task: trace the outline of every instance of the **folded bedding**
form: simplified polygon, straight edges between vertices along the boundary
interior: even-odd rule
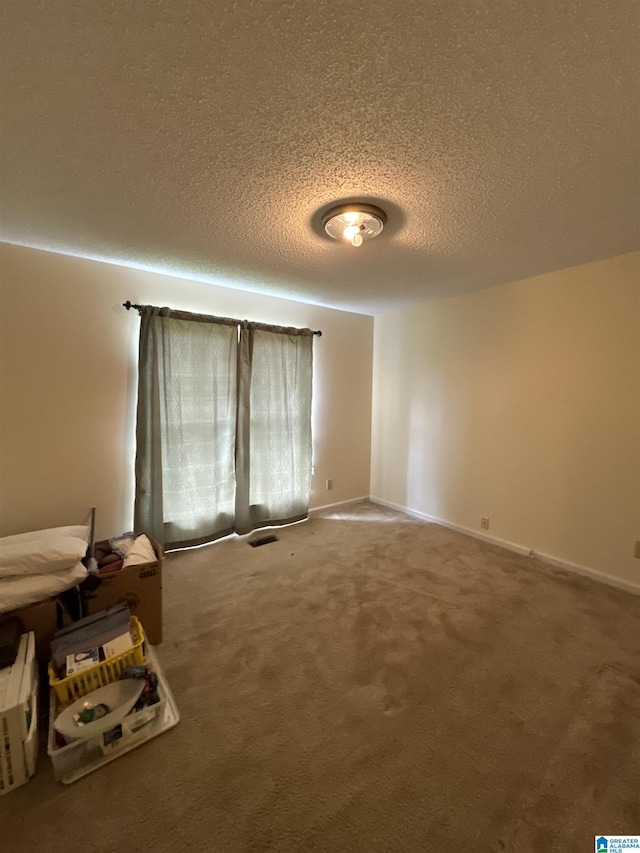
[[[58,594],[80,583],[87,575],[86,567],[78,561],[75,565],[58,571],[0,578],[0,614],[35,603],[44,599]]]
[[[157,559],[154,549],[149,539],[145,534],[141,534],[130,547],[124,559],[123,567],[126,568],[132,566],[153,562]]]
[[[17,576],[37,575],[60,572],[74,567],[86,554],[89,535],[89,528],[85,526],[70,526],[36,531],[0,538],[0,579]]]

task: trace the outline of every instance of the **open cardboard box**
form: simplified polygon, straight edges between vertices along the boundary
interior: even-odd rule
[[[44,600],[4,614],[3,618],[16,617],[21,621],[24,632],[33,632],[35,636],[35,653],[39,664],[46,665],[50,656],[50,643],[58,627],[58,604],[57,597],[53,596]]]
[[[162,547],[149,535],[157,559],[153,562],[124,568],[111,574],[97,575],[90,574],[81,585],[84,614],[90,615],[121,603],[126,604],[142,624],[148,642],[155,645],[162,641],[163,628],[162,609]],[[109,543],[96,543],[96,547]]]

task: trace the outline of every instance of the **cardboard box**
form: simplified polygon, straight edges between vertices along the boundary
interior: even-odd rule
[[[50,644],[58,626],[58,606],[56,597],[52,597],[43,601],[3,614],[4,617],[14,616],[20,619],[25,632],[33,632],[35,636],[35,650],[38,663],[45,664],[50,660]]]
[[[154,645],[162,641],[163,628],[162,609],[162,549],[153,538],[149,537],[157,557],[157,561],[125,568],[113,573],[100,576],[90,575],[81,584],[84,614],[90,615],[121,603],[126,604],[142,624],[147,640]]]

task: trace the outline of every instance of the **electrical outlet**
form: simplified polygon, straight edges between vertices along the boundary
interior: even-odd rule
[[[636,541],[635,544],[634,554],[635,558],[640,558],[640,541]]]
[[[326,482],[326,489],[327,491],[332,489],[333,487],[333,483],[332,479],[327,479]]]
[[[487,517],[481,517],[481,529],[485,530],[489,530],[490,522],[489,518]]]

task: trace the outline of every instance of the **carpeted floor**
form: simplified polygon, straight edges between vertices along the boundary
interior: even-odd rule
[[[640,598],[365,502],[276,532],[280,541],[254,549],[237,539],[165,558],[165,642],[157,648],[183,717],[178,727],[73,785],[55,784],[45,755],[33,782],[0,799],[2,851],[128,851],[132,853],[172,851],[317,851],[341,853],[490,851],[564,853],[593,850],[593,835],[640,833]]]

